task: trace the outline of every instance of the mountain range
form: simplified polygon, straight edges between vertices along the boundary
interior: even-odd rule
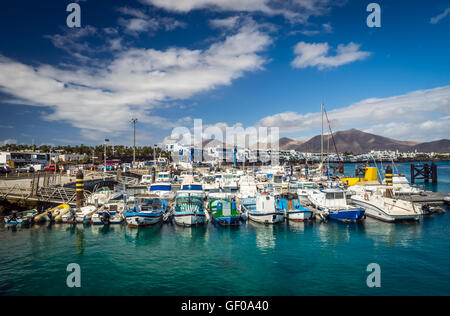
[[[403,152],[423,152],[428,153],[432,152],[439,153],[450,153],[450,139],[444,139],[430,142],[402,141],[368,133],[355,129],[340,131],[333,134],[337,149],[342,153],[347,152],[355,154],[361,154],[369,152],[372,150],[387,150]],[[294,150],[302,152],[314,152],[319,153],[321,150],[321,136],[317,135],[306,141],[295,140],[291,138],[285,137],[279,139],[279,150]],[[324,135],[324,152],[335,153],[333,142],[333,138],[329,135]],[[224,145],[222,142],[215,139],[203,140],[202,144],[203,148],[214,147]],[[267,145],[258,143],[250,146],[251,149],[262,148],[270,148],[271,144]],[[226,145],[224,147],[231,148],[234,146]]]
[[[334,133],[334,141],[339,152],[350,152],[354,154],[360,154],[369,152],[372,150],[390,150],[402,152],[425,152],[450,153],[450,139],[445,139],[429,142],[422,143],[413,141],[401,141],[364,132],[356,129],[341,131]],[[307,141],[299,141],[288,138],[281,138],[279,144],[281,150],[295,150],[303,152],[321,152],[321,136],[319,135]],[[335,152],[332,136],[324,135],[324,151]]]

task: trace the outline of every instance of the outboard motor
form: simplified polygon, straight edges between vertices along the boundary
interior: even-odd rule
[[[76,223],[76,213],[75,209],[71,208],[70,211],[70,213],[71,217],[70,217],[73,222]]]
[[[52,220],[53,222],[53,216],[51,212],[49,211],[48,210],[47,215],[51,224]]]
[[[424,214],[428,214],[430,213],[430,209],[429,205],[425,203],[426,204],[423,204],[421,208],[424,213]]]
[[[111,216],[109,212],[105,210],[102,215],[102,216],[101,220],[104,225],[109,225],[110,223],[110,218]]]

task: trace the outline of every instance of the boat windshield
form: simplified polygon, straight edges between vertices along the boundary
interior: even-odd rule
[[[332,193],[326,193],[326,199],[329,200],[337,200],[344,199],[344,193],[342,192],[336,192]]]
[[[184,204],[193,204],[201,206],[203,205],[203,199],[202,199],[198,197],[181,197],[177,199],[176,204],[177,207],[181,207]]]

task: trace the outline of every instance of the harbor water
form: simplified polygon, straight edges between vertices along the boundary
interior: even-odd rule
[[[169,224],[162,224],[151,228],[133,229],[122,226],[111,227],[58,225],[13,229],[0,226],[0,295],[244,295],[450,295],[450,214],[428,216],[417,223],[384,223],[368,218],[363,223],[295,223],[266,226],[249,222],[237,227],[218,227],[210,223],[204,227],[184,228]],[[438,163],[439,184],[426,186],[427,190],[450,193],[450,162]],[[65,270],[70,263],[80,264],[81,272],[81,288],[70,288],[65,284],[69,273]],[[381,288],[368,288],[366,281],[370,273],[366,269],[373,262],[381,267]],[[409,163],[396,167],[409,178]],[[346,171],[353,172],[354,166],[346,165]]]

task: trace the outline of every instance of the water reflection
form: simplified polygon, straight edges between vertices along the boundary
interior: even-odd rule
[[[125,241],[128,243],[134,244],[137,246],[147,245],[152,243],[157,242],[161,239],[161,230],[162,224],[160,223],[150,227],[140,228],[126,228],[125,233]]]
[[[322,242],[328,245],[337,245],[341,243],[348,243],[353,235],[364,234],[365,228],[365,221],[354,223],[348,223],[333,221],[325,222],[317,222],[315,223],[317,235]]]
[[[260,250],[264,251],[275,248],[276,243],[276,239],[274,231],[275,231],[277,225],[269,225],[261,224],[250,221],[248,221],[248,225],[255,231],[256,235],[256,245]]]
[[[207,225],[196,226],[190,227],[185,227],[174,224],[172,227],[175,237],[176,235],[177,243],[181,243],[189,247],[199,247],[207,244],[209,239],[209,229],[212,227],[207,227]]]
[[[400,246],[405,247],[412,246],[422,235],[422,223],[420,222],[387,223],[367,218],[365,228],[365,236],[374,240],[376,246],[387,246],[391,247]]]
[[[311,230],[314,224],[312,221],[302,222],[297,222],[289,221],[285,223],[289,231],[299,233],[303,233],[308,230]]]

